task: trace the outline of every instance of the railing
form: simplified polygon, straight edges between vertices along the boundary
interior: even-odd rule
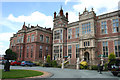
[[[77,60],[76,69],[79,69],[79,65],[83,60],[84,62],[84,56],[83,59],[80,61],[78,57]]]
[[[62,64],[61,68],[64,69],[64,64],[68,62],[69,62],[70,65],[70,55],[65,62],[63,58],[62,61],[61,65]]]

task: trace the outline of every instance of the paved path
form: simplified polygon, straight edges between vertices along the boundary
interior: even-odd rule
[[[60,68],[53,68],[39,67],[27,67],[15,66],[11,66],[11,69],[22,69],[37,70],[49,72],[55,74],[50,78],[118,78],[120,80],[120,77],[116,77],[111,74],[113,73],[106,71],[108,72],[101,72],[104,74],[100,74],[96,71],[92,70],[82,70],[68,69],[63,69],[63,70]],[[0,68],[3,68],[2,64],[1,66],[0,64]]]

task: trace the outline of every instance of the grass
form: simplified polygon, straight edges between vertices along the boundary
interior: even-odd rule
[[[12,79],[21,78],[30,77],[43,75],[43,73],[38,71],[28,70],[22,70],[14,69],[9,70],[11,71],[5,72],[2,70],[0,70],[1,73],[2,71],[2,79]]]

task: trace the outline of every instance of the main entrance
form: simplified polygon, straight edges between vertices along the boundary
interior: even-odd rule
[[[84,54],[84,60],[88,62],[89,60],[89,54],[90,53],[86,52]]]

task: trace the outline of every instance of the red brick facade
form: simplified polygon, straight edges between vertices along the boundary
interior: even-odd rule
[[[36,61],[43,60],[44,56],[50,55],[51,57],[52,55],[52,32],[50,28],[43,28],[38,26],[38,25],[34,27],[32,25],[31,28],[24,25],[26,24],[24,22],[23,28],[17,32],[17,33],[12,36],[14,37],[11,37],[10,42],[10,47],[13,51],[17,53],[18,57],[18,60],[23,61],[21,60],[30,61]],[[40,50],[40,46],[42,46],[42,55],[43,56],[39,57]],[[43,41],[40,41],[40,35],[43,35]],[[46,37],[49,37],[49,41],[47,43],[46,41]],[[33,42],[32,39],[32,35],[34,35]],[[18,39],[21,38],[21,36],[25,37],[22,39]],[[28,38],[29,36],[29,40],[28,42]],[[49,48],[46,48],[47,47]],[[47,49],[49,50],[46,50]]]
[[[91,63],[95,63],[101,58],[97,57],[101,54],[103,54],[103,42],[106,41],[107,41],[108,45],[107,44],[108,50],[108,55],[113,52],[115,53],[115,40],[119,40],[120,34],[120,25],[119,26],[118,25],[119,31],[117,32],[113,32],[113,19],[118,19],[119,21],[118,23],[120,24],[120,17],[119,19],[118,15],[118,11],[116,11],[109,13],[97,16],[93,10],[93,8],[90,12],[86,10],[82,13],[84,14],[79,14],[79,21],[68,24],[68,14],[67,12],[65,16],[61,7],[60,13],[59,11],[58,16],[56,12],[54,14],[54,18],[53,23],[54,23],[52,32],[50,29],[43,28],[38,26],[31,26],[31,28],[29,28],[24,24],[22,29],[20,30],[11,38],[10,43],[10,48],[17,53],[18,53],[18,60],[26,60],[37,61],[42,59],[49,54],[53,60],[60,60],[66,56],[68,56],[71,51],[71,54],[71,63],[76,63],[77,56],[75,55],[77,54],[76,49],[76,45],[79,45],[79,57],[81,61],[82,57],[87,58],[88,58],[87,60]],[[88,26],[88,23],[90,23],[90,33],[84,34],[83,33],[83,26],[84,24]],[[102,33],[102,22],[105,20],[107,28],[106,26],[107,33],[103,34]],[[24,39],[22,43],[17,43],[18,38],[21,37],[21,36],[25,37],[22,39]],[[40,46],[42,46],[42,56],[40,59],[39,54],[40,50]],[[79,35],[77,38],[76,35],[76,28],[79,28]],[[40,40],[40,35],[43,35],[44,37],[42,43]],[[33,46],[33,54],[31,58],[31,55],[31,46]],[[46,43],[46,36],[49,37],[49,43]],[[68,40],[69,34],[69,29],[71,29],[71,33],[70,31],[71,38],[69,39]],[[33,34],[34,36],[34,40],[32,43],[31,38]],[[70,46],[71,44],[71,50],[70,52],[68,49],[69,44]],[[21,55],[21,59],[20,56],[21,46],[23,47],[22,50]],[[28,38],[30,35],[30,40],[28,43]],[[48,47],[48,52],[46,52],[46,47]],[[29,48],[29,50],[27,53],[27,48]],[[116,58],[120,58],[120,55],[119,57]],[[84,45],[87,44],[87,46]],[[87,57],[86,55],[87,52]],[[107,56],[106,59],[108,58]],[[89,41],[89,45],[88,43]],[[27,54],[28,52],[29,54]],[[26,56],[28,55],[28,57]],[[20,49],[17,49],[18,48]]]

